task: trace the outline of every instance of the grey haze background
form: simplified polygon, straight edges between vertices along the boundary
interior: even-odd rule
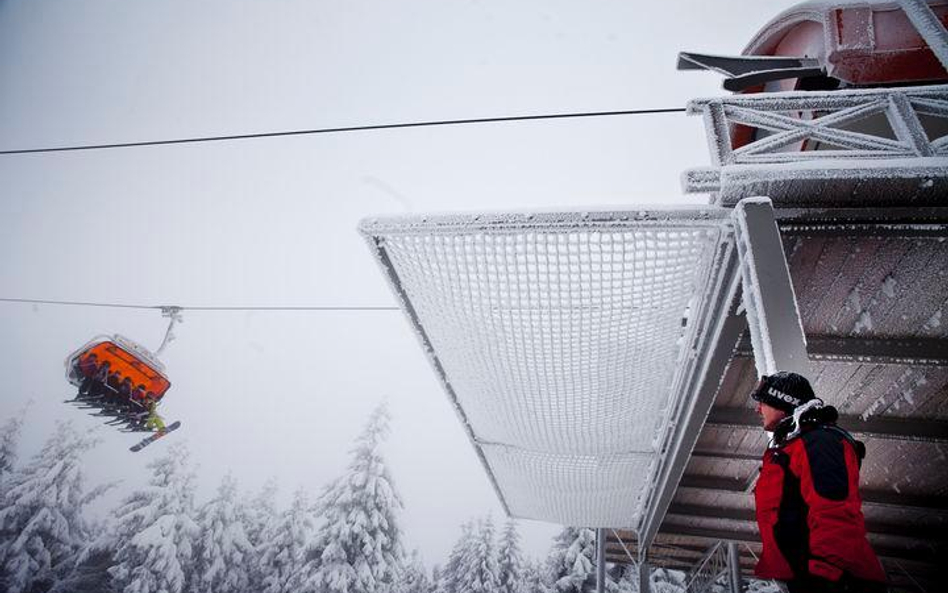
[[[757,29],[791,3],[732,0],[727,2],[537,1],[256,1],[0,0],[0,150],[428,120],[683,106],[690,97],[722,94],[717,75],[674,71],[679,50],[737,54]],[[150,304],[388,306],[395,302],[355,227],[362,216],[413,211],[550,209],[703,202],[703,197],[682,197],[678,179],[683,168],[708,163],[701,119],[672,114],[354,133],[206,144],[0,157],[0,296]],[[269,475],[279,478],[284,502],[298,484],[315,492],[344,469],[347,451],[370,410],[385,397],[394,416],[387,456],[406,507],[403,517],[409,547],[418,546],[429,564],[443,561],[464,520],[486,512],[503,514],[491,486],[401,312],[187,312],[164,359],[174,385],[163,407],[166,419],[184,421],[174,439],[187,439],[201,468],[200,495],[205,500],[229,468],[245,488],[257,488]],[[32,399],[20,454],[33,454],[60,418],[92,430],[99,422],[61,401],[71,393],[63,378],[63,357],[97,333],[121,333],[155,349],[167,323],[157,312],[0,303],[0,418],[9,417]],[[103,443],[88,460],[92,481],[125,480],[102,508],[145,480],[144,464],[167,445],[163,442],[135,456],[126,450],[135,438],[102,428]],[[524,548],[534,555],[545,553],[556,527],[526,521]]]

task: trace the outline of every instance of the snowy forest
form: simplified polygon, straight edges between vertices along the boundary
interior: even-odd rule
[[[177,593],[227,593],[249,591],[268,593],[350,592],[369,593],[566,593],[593,590],[595,582],[595,533],[592,529],[565,527],[553,540],[547,558],[530,558],[521,551],[516,521],[496,525],[490,516],[474,518],[461,527],[454,547],[430,569],[411,548],[398,519],[402,504],[382,452],[391,419],[384,404],[371,414],[352,448],[346,471],[314,497],[297,489],[288,508],[276,508],[277,485],[271,480],[258,492],[242,492],[233,476],[225,475],[211,500],[195,501],[196,477],[185,443],[174,443],[148,465],[150,481],[136,486],[105,518],[90,518],[89,505],[116,485],[87,485],[83,470],[84,458],[98,444],[95,435],[81,434],[70,423],[61,422],[40,451],[29,460],[19,460],[16,452],[25,412],[0,422],[0,590],[10,593],[70,592]],[[638,576],[635,566],[609,566],[608,590],[612,593],[637,592]],[[684,592],[684,574],[655,568],[650,575],[653,593]]]

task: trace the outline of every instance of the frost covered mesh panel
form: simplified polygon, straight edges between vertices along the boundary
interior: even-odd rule
[[[521,450],[505,446],[483,445],[484,454],[497,482],[501,485],[508,509],[512,515],[523,518],[545,520],[555,516],[564,525],[631,527],[637,525],[643,490],[643,476],[650,474],[653,456],[644,454],[593,456],[556,454]],[[626,519],[620,525],[615,522],[616,516]]]
[[[668,420],[676,406],[676,389],[694,324],[687,322],[706,295],[715,255],[728,223],[723,212],[670,212],[544,215],[495,218],[400,219],[362,224],[367,234],[444,380],[512,515],[565,522],[592,526],[594,517],[624,518],[604,525],[628,525],[648,483],[649,470],[666,437]]]

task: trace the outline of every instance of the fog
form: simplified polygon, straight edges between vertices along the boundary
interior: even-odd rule
[[[386,454],[405,507],[402,519],[408,546],[419,548],[428,564],[442,561],[464,521],[478,514],[503,515],[486,473],[401,311],[357,309],[397,304],[355,226],[361,217],[412,211],[558,209],[705,202],[705,196],[682,196],[678,177],[685,168],[709,163],[702,120],[675,113],[312,135],[192,144],[0,156],[0,297],[184,307],[183,322],[162,358],[173,385],[162,407],[166,420],[182,420],[182,429],[136,455],[127,451],[135,439],[62,402],[74,393],[64,379],[63,359],[94,335],[120,333],[155,349],[168,323],[157,310],[0,303],[0,421],[29,405],[20,456],[30,457],[61,419],[100,434],[102,442],[87,459],[90,481],[122,480],[122,486],[100,503],[102,511],[148,478],[143,464],[164,451],[170,439],[187,441],[200,468],[200,497],[208,498],[223,474],[232,469],[242,489],[256,489],[270,476],[278,478],[283,503],[297,486],[315,492],[344,470],[352,440],[373,407],[386,400],[394,417]],[[674,71],[678,50],[736,55],[759,27],[791,3],[745,0],[722,3],[353,1],[163,2],[0,0],[0,150],[123,142],[403,122],[577,112],[683,107],[689,98],[722,94],[719,75]],[[525,549],[534,556],[545,553],[557,526],[524,521]],[[327,306],[341,311],[200,311],[198,307]]]

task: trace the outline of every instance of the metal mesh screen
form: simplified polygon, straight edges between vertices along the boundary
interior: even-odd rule
[[[637,520],[641,498],[664,440],[684,349],[695,326],[688,320],[705,294],[716,250],[725,226],[723,216],[676,211],[661,213],[612,213],[595,217],[572,214],[491,219],[461,218],[389,220],[362,224],[430,352],[511,514],[579,525],[632,525]]]
[[[482,449],[495,478],[501,487],[511,515],[522,518],[545,520],[555,517],[559,523],[566,525],[609,525],[618,515],[631,525],[637,522],[643,478],[651,473],[653,456],[644,454],[581,455],[561,454],[525,450],[493,445],[484,445]]]

